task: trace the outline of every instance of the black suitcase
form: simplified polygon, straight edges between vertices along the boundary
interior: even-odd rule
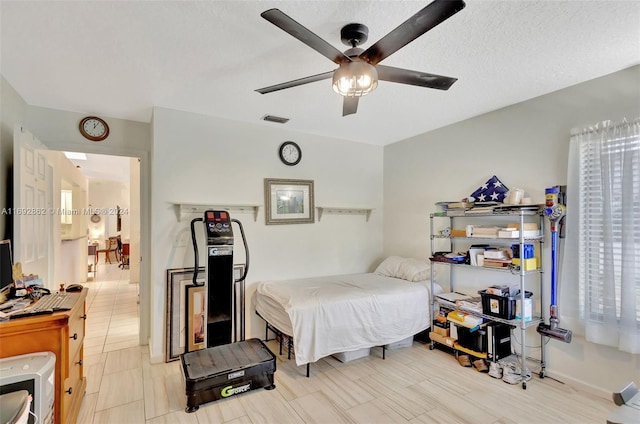
[[[256,389],[263,388],[270,390],[275,388],[274,375],[276,368],[275,356],[264,344],[261,340],[256,338],[229,344],[222,345],[183,354],[181,360],[186,386],[187,403],[186,412],[193,412],[199,409],[199,405]]]

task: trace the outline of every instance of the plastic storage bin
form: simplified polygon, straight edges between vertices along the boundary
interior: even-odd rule
[[[500,296],[487,293],[485,289],[478,292],[481,295],[483,314],[493,316],[508,320],[513,320],[516,316],[516,301],[519,295],[513,296]],[[529,299],[532,295],[532,292],[525,291],[525,297]]]
[[[474,331],[468,328],[460,326],[457,326],[457,340],[459,345],[470,350],[478,352],[487,352],[487,335],[486,330],[482,328]]]
[[[332,356],[341,362],[345,363],[361,358],[365,357],[370,355],[370,348],[364,348],[353,351],[343,352],[333,354]]]

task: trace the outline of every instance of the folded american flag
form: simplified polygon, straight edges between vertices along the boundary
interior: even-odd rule
[[[476,202],[503,202],[506,195],[509,190],[499,179],[498,177],[494,175],[489,180],[470,195],[470,200]]]

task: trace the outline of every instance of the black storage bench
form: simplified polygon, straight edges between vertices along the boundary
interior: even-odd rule
[[[186,387],[187,403],[186,412],[193,412],[199,409],[199,405],[256,389],[263,388],[270,390],[275,388],[274,375],[276,368],[275,356],[264,344],[261,340],[256,338],[229,344],[222,345],[183,354],[181,358]]]

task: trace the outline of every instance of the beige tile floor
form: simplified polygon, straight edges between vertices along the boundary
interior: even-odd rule
[[[292,423],[324,424],[345,423],[444,423],[448,424],[463,423],[511,424],[516,423],[604,423],[609,412],[615,407],[612,402],[572,388],[551,378],[539,379],[535,376],[524,391],[519,385],[510,385],[469,368],[462,368],[450,354],[438,350],[430,351],[425,345],[415,342],[412,347],[387,352],[386,359],[382,361],[379,349],[373,349],[371,356],[342,364],[330,356],[311,365],[311,378],[304,377],[305,367],[295,367],[295,361],[278,356],[274,391],[256,390],[238,396],[204,405],[195,413],[185,413],[186,397],[179,361],[150,365],[147,346],[138,346],[138,285],[129,283],[128,272],[111,265],[100,264],[96,281],[89,283],[87,331],[85,342],[85,373],[88,384],[78,423],[148,424],[173,423],[281,424]],[[271,350],[277,353],[277,346],[270,341]]]

